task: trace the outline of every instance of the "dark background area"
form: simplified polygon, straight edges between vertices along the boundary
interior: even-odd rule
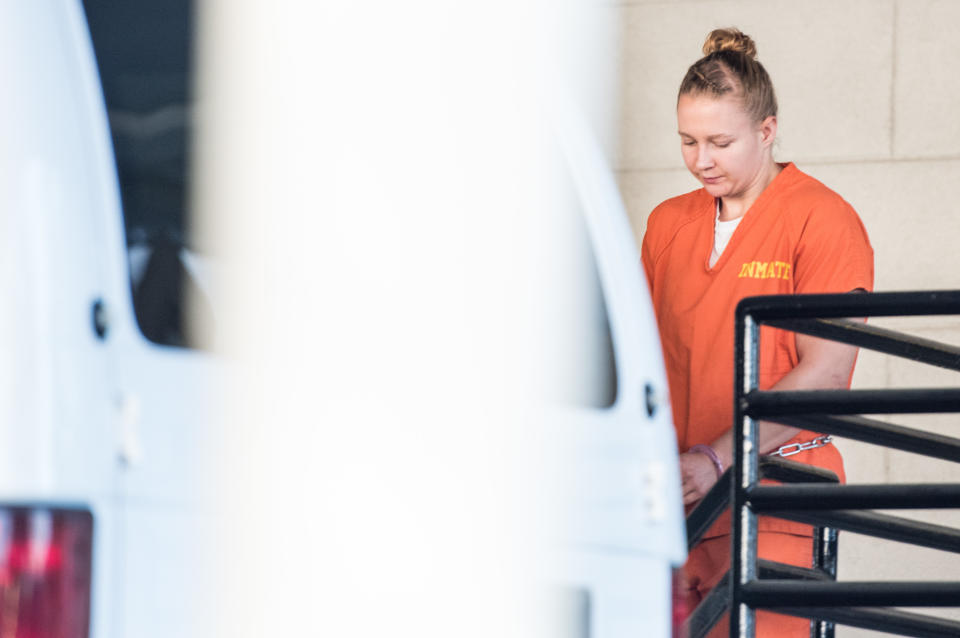
[[[84,4],[108,108],[123,202],[128,244],[164,240],[181,245],[188,244],[187,219],[188,157],[191,103],[191,46],[193,34],[193,2],[185,0],[85,0]]]
[[[189,191],[192,103],[193,2],[189,0],[84,0],[84,5],[107,107],[121,194],[134,309],[140,330],[146,338],[163,346],[202,346],[212,324],[209,305],[185,262],[191,247],[189,228]],[[201,338],[196,325],[203,324],[205,333]]]

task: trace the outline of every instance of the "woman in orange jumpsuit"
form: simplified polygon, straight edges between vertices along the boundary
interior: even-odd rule
[[[776,163],[771,150],[777,134],[777,104],[771,80],[757,59],[754,41],[734,28],[712,31],[703,47],[704,57],[691,66],[681,84],[677,104],[678,128],[684,162],[703,188],[665,201],[651,213],[641,251],[661,334],[678,439],[684,504],[694,506],[732,463],[734,309],[741,298],[764,294],[823,293],[873,289],[873,253],[864,227],[853,208],[838,195],[791,164]],[[760,389],[787,390],[848,387],[856,355],[856,348],[765,327],[761,334]],[[730,526],[728,514],[719,520],[690,554],[685,571],[694,604],[712,588],[730,566]],[[806,525],[764,517],[758,521],[760,557],[804,567],[812,564],[812,529]],[[774,453],[787,444],[816,442],[822,445],[789,457],[793,460],[829,469],[844,479],[840,453],[816,433],[762,421],[759,430],[760,453]],[[809,621],[760,611],[757,615],[757,636],[809,637]],[[710,636],[726,634],[721,622]]]

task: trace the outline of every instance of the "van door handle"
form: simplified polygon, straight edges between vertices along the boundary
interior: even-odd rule
[[[108,309],[102,298],[98,298],[92,303],[91,316],[94,332],[100,340],[105,340],[108,332],[110,322]]]
[[[119,430],[119,442],[118,457],[121,463],[129,467],[136,466],[141,461],[143,454],[140,432],[141,410],[139,396],[128,393],[121,393],[116,401]]]
[[[651,383],[647,382],[645,385],[644,394],[646,410],[649,417],[653,417],[659,407],[660,402],[660,398],[657,392]]]

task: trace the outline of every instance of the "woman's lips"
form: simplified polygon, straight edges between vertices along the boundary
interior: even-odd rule
[[[704,183],[707,184],[714,184],[720,181],[722,178],[718,176],[716,177],[709,177],[703,176],[702,178]]]

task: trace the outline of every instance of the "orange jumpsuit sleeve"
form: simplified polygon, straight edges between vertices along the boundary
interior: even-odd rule
[[[847,292],[857,289],[872,290],[874,280],[873,251],[863,224],[851,206],[837,195],[834,200],[814,205],[801,231],[795,255],[794,268],[795,293],[836,293]]]
[[[654,263],[651,246],[652,240],[649,225],[646,233],[645,231],[641,247],[641,260],[647,280],[648,288],[652,296],[653,287],[654,270]]]

